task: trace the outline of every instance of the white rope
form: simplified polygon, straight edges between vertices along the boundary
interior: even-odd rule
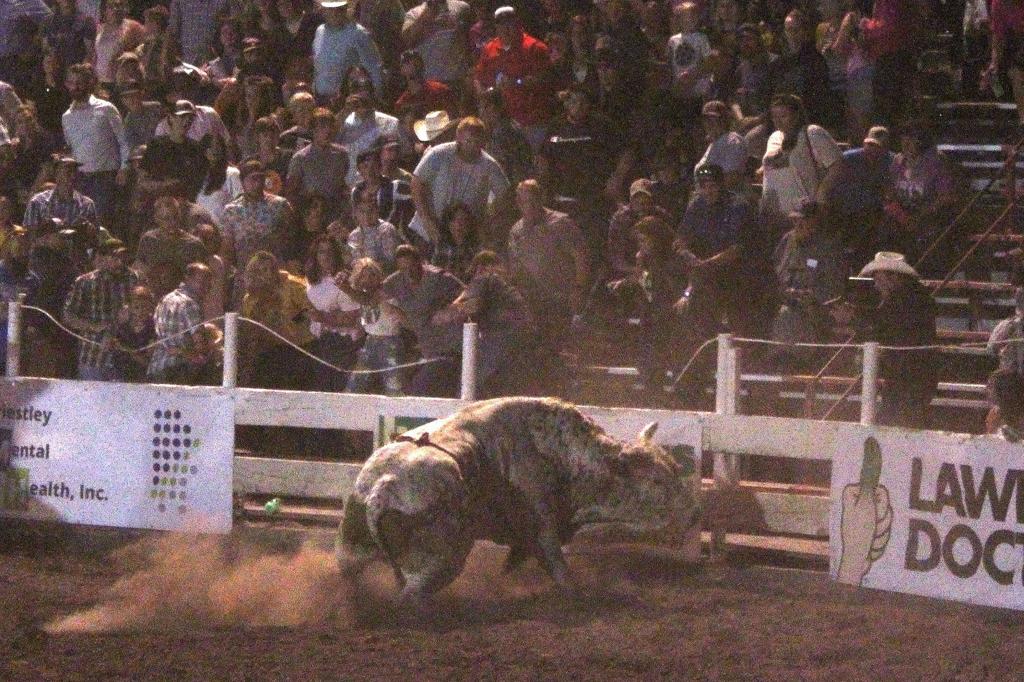
[[[183,336],[189,335],[209,322],[215,322],[223,320],[223,315],[204,321],[176,333],[137,348],[128,347],[115,343],[116,348],[132,352],[142,352],[156,347]],[[47,318],[56,326],[68,334],[84,343],[102,347],[106,344],[83,336],[70,329],[46,310],[35,306],[27,305],[22,305],[22,309],[35,311],[40,313]]]
[[[359,370],[348,370],[337,366],[311,353],[262,323],[240,316],[239,320],[249,323],[266,331],[286,344],[315,361],[339,373],[360,374],[378,374],[442,361],[445,358],[431,358],[397,365],[383,369]],[[219,316],[192,326],[187,329],[138,348],[129,348],[116,344],[119,349],[134,352],[142,352],[157,347],[177,338],[190,334],[209,322],[217,322],[224,319],[224,316]],[[39,312],[61,330],[84,343],[102,347],[104,344],[79,334],[65,325],[46,310],[35,306],[23,305],[23,309]]]
[[[671,387],[674,390],[683,377],[693,364],[701,353],[711,344],[717,342],[717,338],[713,337],[713,338],[708,339],[700,346],[696,350],[692,355],[689,360],[675,378]]]
[[[824,348],[833,349],[860,348],[862,344],[858,343],[820,343],[798,342],[784,342],[766,339],[742,338],[735,338],[734,342],[788,347],[789,348]],[[913,346],[879,346],[879,349],[899,352],[906,351],[935,350],[949,350],[979,348],[988,348],[989,342],[965,342],[960,344],[944,344]],[[1006,345],[1018,343],[1024,343],[1024,338],[1017,337],[1000,341],[992,342],[992,345]]]
[[[353,374],[374,374],[391,372],[396,370],[419,366],[443,361],[447,358],[432,358],[424,359],[413,362],[395,365],[384,369],[358,370],[348,370],[337,366],[315,355],[258,321],[243,317],[239,317],[240,321],[246,322],[264,330],[307,357],[337,372]]]

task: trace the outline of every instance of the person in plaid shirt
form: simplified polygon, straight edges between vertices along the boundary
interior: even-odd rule
[[[154,312],[154,320],[157,337],[163,343],[156,347],[148,369],[148,380],[158,383],[179,383],[188,368],[186,354],[192,338],[192,334],[183,334],[188,330],[197,327],[203,322],[203,303],[211,287],[212,277],[210,267],[200,262],[193,262],[187,266],[184,280],[178,288],[164,296]]]
[[[119,239],[109,239],[96,248],[95,263],[96,269],[80,276],[76,279],[65,301],[62,316],[65,324],[89,340],[80,342],[78,365],[79,378],[85,380],[110,381],[116,380],[117,374],[113,365],[113,354],[108,342],[111,328],[130,291],[137,283],[137,275],[125,265],[127,250]]]
[[[28,203],[22,224],[34,235],[37,228],[43,223],[56,218],[61,220],[68,226],[81,222],[99,223],[95,204],[92,199],[75,190],[79,164],[74,158],[67,156],[55,156],[52,160],[54,171],[55,186],[34,195]]]

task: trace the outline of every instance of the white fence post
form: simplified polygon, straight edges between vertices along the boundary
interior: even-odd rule
[[[224,353],[222,386],[226,388],[235,388],[237,384],[238,352],[238,312],[229,312],[225,314],[224,327]]]
[[[718,334],[717,342],[716,381],[715,404],[715,410],[717,414],[727,414],[727,403],[729,354],[732,338],[730,334]]]
[[[460,399],[465,400],[476,400],[477,364],[478,330],[478,323],[467,322],[463,326],[461,381],[461,388]]]
[[[6,363],[6,377],[15,379],[20,373],[20,358],[22,342],[22,295],[8,303]]]
[[[732,345],[732,334],[719,334],[718,339],[718,355],[716,375],[716,414],[725,415],[736,414],[740,379],[740,369],[737,351]],[[739,482],[740,460],[739,455],[715,452],[713,464],[713,477],[716,489],[725,493],[737,487]],[[724,550],[725,538],[725,530],[710,528],[712,534],[711,547],[712,556],[720,556]]]
[[[876,417],[877,382],[878,376],[879,346],[878,342],[866,342],[863,347],[861,404],[860,423],[866,426],[874,425]]]

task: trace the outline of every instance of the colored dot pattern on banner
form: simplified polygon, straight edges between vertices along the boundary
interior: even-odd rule
[[[148,497],[157,502],[157,508],[161,513],[176,509],[179,514],[188,513],[187,494],[184,488],[188,485],[189,477],[197,474],[199,468],[193,464],[186,464],[191,458],[190,448],[198,445],[198,441],[193,437],[191,424],[183,423],[181,409],[171,408],[153,411],[152,466],[152,487]]]

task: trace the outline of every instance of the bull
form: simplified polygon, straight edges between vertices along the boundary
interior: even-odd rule
[[[618,523],[639,531],[690,528],[700,514],[692,489],[684,484],[679,464],[661,447],[653,443],[656,422],[645,427],[634,444],[618,442],[570,404],[551,398],[501,398],[471,404],[448,418],[429,423],[376,450],[364,464],[346,503],[337,541],[337,557],[342,573],[354,578],[369,561],[382,557],[393,569],[405,604],[420,605],[458,576],[476,539],[487,539],[510,548],[504,567],[510,571],[529,558],[538,559],[560,589],[573,593],[573,580],[561,549],[584,524]]]

